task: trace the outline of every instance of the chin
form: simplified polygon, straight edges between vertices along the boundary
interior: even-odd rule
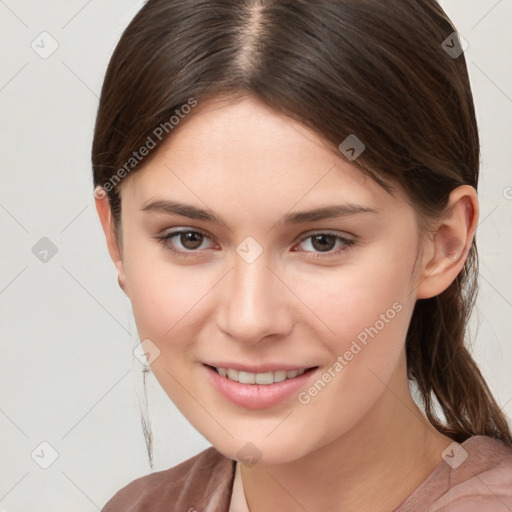
[[[248,436],[242,439],[238,438],[209,439],[210,443],[221,453],[226,457],[237,461],[251,467],[255,465],[260,466],[283,464],[290,463],[308,454],[310,451],[307,446],[301,446],[301,440],[288,437],[288,443],[283,443],[281,439],[260,438]]]

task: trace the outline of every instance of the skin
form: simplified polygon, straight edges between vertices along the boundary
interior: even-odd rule
[[[442,460],[441,453],[453,441],[434,430],[411,398],[406,374],[405,337],[416,300],[432,297],[444,291],[461,271],[478,222],[478,200],[473,187],[461,186],[450,194],[450,209],[424,240],[420,238],[416,214],[397,187],[394,198],[341,155],[334,152],[316,133],[250,97],[239,99],[209,100],[199,104],[145,166],[122,181],[122,240],[116,240],[108,199],[97,194],[96,205],[110,254],[118,270],[119,283],[131,301],[140,339],[150,339],[160,352],[150,365],[161,386],[193,426],[225,456],[240,460],[239,450],[250,441],[258,450],[256,465],[241,464],[242,479],[250,512],[307,510],[388,511],[398,506]],[[299,404],[296,394],[275,406],[253,411],[230,403],[210,385],[202,361],[223,360],[252,363],[283,362],[327,370],[365,328],[373,325],[397,301],[403,308],[308,404]],[[368,213],[289,226],[277,223],[285,214],[349,201],[379,209],[379,214]],[[180,216],[140,210],[155,198],[174,200],[208,209],[226,221],[227,226]],[[186,228],[206,234],[194,245],[178,235],[167,243],[190,254],[185,258],[174,255],[155,237]],[[264,250],[254,262],[248,264],[235,250],[250,235]],[[309,235],[327,232],[356,241],[348,248],[334,239],[323,249]]]

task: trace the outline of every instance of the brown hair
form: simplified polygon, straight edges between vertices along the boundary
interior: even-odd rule
[[[318,132],[339,154],[338,145],[352,133],[365,144],[365,151],[352,163],[392,194],[390,183],[400,183],[417,213],[420,232],[426,233],[431,222],[444,213],[451,190],[465,184],[478,188],[480,148],[472,94],[464,54],[451,53],[444,42],[457,49],[454,26],[436,0],[203,0],[148,0],[125,30],[110,60],[101,94],[92,149],[94,185],[106,186],[116,228],[120,237],[120,175],[125,181],[157,152],[152,150],[141,163],[131,160],[133,153],[156,138],[156,128],[165,126],[158,143],[172,135],[171,118],[193,100],[200,103],[217,95],[254,95],[275,110],[289,116]],[[417,381],[428,419],[439,431],[460,442],[472,435],[489,435],[512,447],[512,436],[507,419],[496,402],[465,344],[465,330],[476,297],[478,266],[476,242],[472,241],[463,269],[449,287],[435,298],[417,300],[407,335],[406,348],[409,378]],[[435,396],[445,417],[444,424],[435,413]],[[116,173],[119,184],[112,185]]]

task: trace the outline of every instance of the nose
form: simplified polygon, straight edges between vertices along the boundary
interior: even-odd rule
[[[255,344],[266,338],[285,336],[292,329],[293,319],[290,306],[293,294],[274,270],[269,267],[267,259],[262,256],[252,263],[248,263],[236,254],[234,262],[234,267],[223,280],[221,305],[217,308],[219,329],[239,342],[250,345]]]

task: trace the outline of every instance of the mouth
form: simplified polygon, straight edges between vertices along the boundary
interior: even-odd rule
[[[300,389],[307,386],[315,379],[315,375],[320,371],[318,366],[313,367],[275,370],[262,372],[250,372],[237,369],[211,365],[203,363],[207,378],[212,386],[222,397],[238,407],[254,410],[271,408],[291,399],[299,393]]]
[[[314,370],[319,367],[317,366],[295,370],[279,370],[255,373],[256,372],[241,371],[231,368],[218,367],[210,365],[206,365],[222,377],[224,377],[232,381],[241,383],[242,384],[251,384],[270,385],[292,379]]]

